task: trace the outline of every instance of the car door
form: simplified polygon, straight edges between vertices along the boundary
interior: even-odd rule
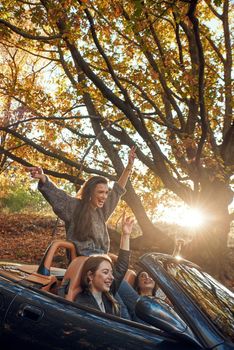
[[[23,341],[24,349],[64,349],[107,349],[111,350],[124,349],[137,349],[141,348],[145,350],[159,349],[176,350],[188,350],[187,344],[181,342],[177,342],[162,332],[152,327],[126,320],[90,309],[86,307],[77,305],[60,297],[51,295],[45,292],[40,292],[27,288],[21,287],[21,291],[17,295],[10,306],[6,316],[4,325],[5,333],[12,339],[13,345]],[[196,348],[191,346],[191,350]]]
[[[3,326],[6,313],[9,307],[16,296],[17,294],[20,290],[15,283],[11,281],[4,278],[0,277],[0,334],[1,334]]]

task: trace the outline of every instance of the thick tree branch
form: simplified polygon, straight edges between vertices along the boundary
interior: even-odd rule
[[[31,51],[22,46],[12,42],[8,41],[9,43],[8,45],[8,43],[4,41],[0,41],[1,44],[6,47],[11,48],[16,48],[33,56],[36,57],[40,58],[54,62],[59,62],[59,59],[54,58],[42,55]],[[51,50],[49,53],[54,53],[56,52]]]
[[[0,147],[0,154],[4,154],[5,156],[22,165],[25,167],[29,167],[34,166],[36,165],[29,162],[24,159],[15,155],[8,150],[4,149],[1,145]],[[71,182],[72,183],[77,183],[77,177],[75,176],[70,175],[70,174],[58,172],[43,168],[45,174],[53,176],[57,178],[60,178],[65,179]],[[78,179],[78,184],[81,185],[85,182],[84,181],[80,179]]]
[[[223,64],[225,63],[225,59],[222,54],[218,47],[216,46],[214,42],[209,35],[206,35],[206,38],[210,45],[217,55],[220,60]]]
[[[198,20],[195,16],[195,12],[197,4],[197,0],[194,0],[189,7],[188,16],[193,26],[194,35],[197,47],[198,54],[199,60],[199,64],[198,87],[198,94],[200,111],[201,125],[202,132],[201,135],[197,150],[196,159],[196,164],[199,170],[200,166],[200,161],[202,150],[206,140],[208,127],[207,124],[207,119],[205,103],[204,96],[204,71],[205,63],[203,49],[200,37],[199,30]]]
[[[46,42],[57,39],[61,38],[61,35],[47,36],[33,35],[22,30],[6,21],[2,19],[0,19],[0,24],[1,24],[6,27],[10,29],[15,33],[18,34],[23,37],[32,40],[36,40]]]
[[[134,45],[135,47],[139,47],[139,45],[137,41],[135,41],[131,38],[126,35],[123,31],[119,30],[118,29],[114,24],[109,21],[104,15],[103,17],[103,13],[96,8],[91,2],[90,5],[90,6],[93,11],[94,9],[94,11],[98,16],[100,18],[112,28],[113,28],[113,32],[114,30],[118,35],[129,43],[129,45]]]
[[[49,121],[65,121],[70,120],[90,119],[94,118],[95,119],[100,117],[96,116],[80,116],[62,117],[58,117],[40,116],[35,116],[33,117],[17,121],[8,125],[9,129],[11,127],[16,127],[21,124],[27,123],[27,122],[40,120]],[[66,124],[62,125],[66,128]],[[0,129],[1,131],[1,127]]]
[[[77,83],[78,83],[73,76],[73,75],[70,71],[67,64],[66,65],[66,61],[65,61],[63,53],[59,45],[58,49],[60,60],[60,62],[63,68],[66,75],[70,81],[72,83],[73,87],[77,88]]]
[[[228,0],[224,0],[223,7],[223,23],[224,37],[226,52],[226,59],[224,65],[224,71],[225,93],[225,113],[223,131],[223,137],[229,129],[231,125],[233,116],[233,102],[232,79],[232,62],[233,64],[232,54],[231,35],[229,27],[229,2]]]
[[[222,14],[219,14],[217,10],[214,8],[209,0],[207,2],[207,0],[205,1],[207,5],[212,12],[218,19],[222,20],[222,16],[223,18]]]
[[[92,34],[93,40],[99,52],[103,58],[107,66],[113,80],[116,84],[122,93],[126,100],[130,99],[127,93],[127,92],[121,84],[116,75],[110,62],[110,61],[104,51],[97,37],[93,18],[91,15],[90,11],[86,8],[84,10],[88,19],[90,25],[90,29]],[[78,0],[81,5],[83,4],[83,1],[82,0]]]
[[[154,71],[159,75],[159,79],[167,97],[170,102],[175,110],[178,116],[182,130],[185,128],[185,124],[183,115],[179,107],[173,98],[173,94],[171,90],[167,85],[160,70],[159,69],[157,64],[153,57],[152,53],[147,50],[145,50],[145,55]]]
[[[174,99],[173,97],[174,95],[173,91],[167,86],[167,83],[163,75],[163,73],[159,68],[157,63],[153,56],[152,52],[150,52],[147,48],[146,50],[147,44],[146,46],[143,40],[137,31],[135,29],[134,34],[135,36],[140,45],[141,49],[148,61],[153,70],[158,74],[159,80],[168,99],[172,105],[176,112],[178,116],[182,130],[184,129],[185,125],[183,116],[181,111],[178,105]],[[124,16],[127,21],[130,21],[130,17],[128,15],[126,11],[122,11]]]
[[[0,130],[4,131],[23,141],[27,144],[35,149],[41,153],[46,155],[52,158],[62,161],[63,163],[75,168],[79,170],[81,169],[81,167],[80,163],[71,160],[66,157],[61,155],[62,154],[55,153],[45,149],[45,148],[24,136],[19,133],[18,132],[7,127],[0,127]],[[93,169],[90,168],[82,165],[82,169],[87,173],[94,173]],[[102,177],[103,173],[103,172],[96,170],[95,173],[100,174]]]
[[[181,41],[179,33],[180,31],[180,27],[176,20],[176,17],[174,13],[173,15],[175,19],[176,24],[175,27],[175,32],[176,40],[178,48],[179,55],[179,59],[182,70],[184,66],[183,50],[183,47]]]

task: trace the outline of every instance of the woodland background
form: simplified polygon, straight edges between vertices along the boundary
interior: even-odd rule
[[[34,231],[34,236],[28,239],[36,240],[39,247],[45,243],[45,235],[40,235],[38,217],[49,210],[25,172],[24,166],[38,165],[61,187],[73,195],[91,174],[100,174],[112,181],[117,179],[126,163],[129,148],[137,144],[137,160],[127,187],[127,191],[111,223],[113,230],[124,207],[135,215],[138,225],[135,233],[138,237],[132,240],[132,249],[155,249],[165,252],[173,252],[175,238],[184,238],[186,243],[182,252],[183,256],[201,265],[222,281],[233,281],[233,250],[227,247],[227,240],[234,214],[229,208],[233,198],[234,141],[232,68],[233,62],[233,3],[229,0],[171,0],[167,1],[139,0],[75,0],[44,0],[14,1],[2,0],[0,6],[0,180],[1,210],[9,215],[1,216],[1,249],[7,245],[1,257],[7,257],[6,251],[15,252],[14,243],[18,234],[24,242],[26,232]],[[203,211],[206,221],[193,238],[185,232],[178,233],[176,227],[162,227],[158,225],[157,208],[162,201],[169,208],[172,202],[185,204]],[[9,213],[31,208],[25,223],[23,217]]]

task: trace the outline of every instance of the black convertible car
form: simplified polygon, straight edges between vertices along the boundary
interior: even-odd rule
[[[71,242],[63,241],[55,241],[47,250],[39,266],[4,262],[0,262],[0,341],[1,349],[9,349],[22,346],[26,349],[114,349],[145,349],[176,350],[211,349],[215,350],[234,349],[234,294],[198,267],[190,262],[182,259],[179,260],[171,256],[157,253],[147,253],[138,260],[141,267],[149,273],[167,296],[173,306],[169,306],[165,303],[156,301],[147,297],[140,297],[136,305],[136,313],[141,322],[135,322],[101,312],[73,302],[75,296],[79,290],[80,274],[85,257],[76,257],[75,250]],[[68,250],[71,258],[71,262],[67,269],[53,267],[53,257],[57,249],[61,246]],[[129,282],[134,275],[130,271],[125,275]]]

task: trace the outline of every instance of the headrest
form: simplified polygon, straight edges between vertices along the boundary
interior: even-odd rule
[[[85,262],[89,257],[87,256],[79,256],[72,261],[68,267],[66,271],[62,282],[61,287],[66,284],[68,285],[67,290],[67,294],[65,291],[65,297],[67,300],[74,301],[76,296],[81,290],[80,284],[82,269]]]
[[[128,269],[125,275],[124,280],[128,282],[133,288],[134,286],[134,285],[136,277],[137,276],[135,271],[134,270]]]

